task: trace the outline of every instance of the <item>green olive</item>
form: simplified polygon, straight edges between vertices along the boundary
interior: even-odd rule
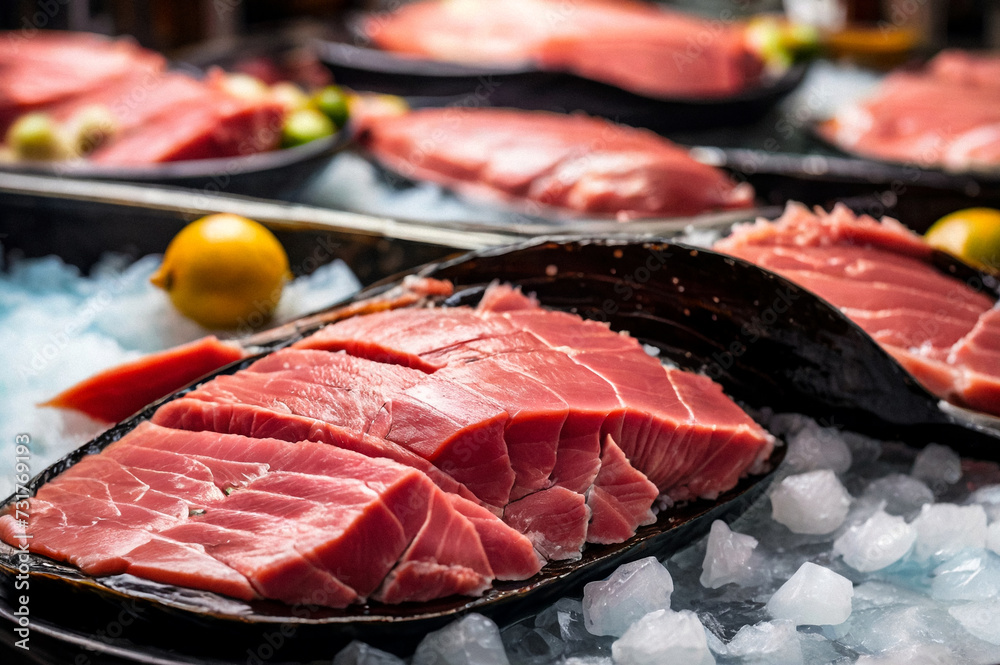
[[[112,138],[117,129],[117,123],[111,112],[107,107],[99,105],[93,105],[84,108],[74,115],[69,124],[69,144],[74,153],[83,156],[88,155]]]
[[[313,101],[317,108],[321,111],[334,123],[337,128],[343,127],[347,122],[349,115],[349,106],[348,97],[340,87],[332,85],[325,87],[314,94]]]
[[[282,134],[282,147],[286,148],[301,145],[308,142],[334,134],[336,129],[332,121],[324,114],[317,110],[311,108],[292,112],[286,116]]]
[[[6,137],[6,142],[16,158],[26,160],[55,160],[67,157],[68,150],[59,126],[47,113],[35,112],[20,117],[8,130]]]

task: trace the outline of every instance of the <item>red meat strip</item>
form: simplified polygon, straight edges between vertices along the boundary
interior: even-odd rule
[[[579,560],[586,539],[590,510],[581,494],[558,486],[531,494],[508,505],[505,510],[504,521],[528,538],[533,544],[536,550],[549,560]]]
[[[693,160],[685,150],[652,133],[585,116],[509,110],[471,109],[424,109],[403,114],[368,119],[359,140],[385,166],[408,178],[428,180],[477,197],[509,202],[522,207],[541,206],[595,215],[617,216],[622,220],[639,217],[688,215],[713,210],[751,207],[754,194],[747,184],[735,184],[722,171]],[[439,137],[427,147],[425,136]]]
[[[1000,354],[996,350],[1000,341],[998,317],[991,295],[939,270],[930,263],[931,248],[895,220],[886,219],[879,223],[868,217],[857,217],[840,205],[830,213],[812,212],[799,205],[790,205],[783,216],[774,222],[759,221],[755,225],[738,227],[732,236],[717,243],[715,248],[766,267],[807,288],[832,303],[864,329],[932,393],[946,400],[1000,416]]]
[[[406,4],[394,12],[370,15],[364,25],[365,33],[379,48],[403,54],[447,61],[504,65],[532,62],[545,69],[568,71],[646,95],[674,97],[728,96],[755,84],[763,68],[759,57],[750,52],[741,27],[662,10],[651,3],[598,0],[578,0],[570,6],[558,0],[492,0],[473,4],[434,0]]]

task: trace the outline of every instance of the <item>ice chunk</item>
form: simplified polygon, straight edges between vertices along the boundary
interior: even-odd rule
[[[848,579],[826,568],[806,561],[788,581],[779,588],[767,603],[767,608],[772,617],[791,621],[798,625],[835,625],[843,623],[850,616],[852,609],[853,584]]]
[[[910,525],[901,517],[892,516],[883,511],[879,511],[860,525],[853,526],[834,541],[834,552],[841,555],[848,565],[861,572],[869,572],[882,569],[901,559],[913,546],[917,537],[916,529]]]
[[[957,620],[969,633],[978,638],[995,645],[1000,645],[1000,600],[994,597],[990,599],[951,607],[948,610],[949,614]]]
[[[830,469],[837,473],[844,473],[850,468],[852,461],[850,449],[835,429],[821,427],[811,421],[788,439],[789,446],[785,462],[789,469],[801,472],[823,469]]]
[[[695,613],[687,610],[676,612],[665,609],[660,609],[647,614],[634,623],[611,647],[615,665],[661,665],[665,663],[684,663],[688,665],[715,665],[715,660],[708,647],[705,630]]]
[[[350,643],[333,658],[333,665],[405,665],[405,661],[392,654],[373,647],[365,643],[355,640]]]
[[[1000,521],[1000,485],[988,485],[978,489],[971,494],[968,499],[967,503],[976,503],[982,505],[990,522]]]
[[[993,552],[1000,554],[1000,521],[991,523],[988,527],[987,532],[986,547]]]
[[[669,608],[673,582],[668,570],[653,556],[620,566],[606,581],[588,583],[584,588],[583,613],[587,630],[594,635],[622,636],[630,625],[653,610]]]
[[[534,629],[522,623],[517,623],[501,632],[502,640],[508,655],[514,662],[529,665],[541,665],[552,662],[558,658],[564,652],[564,643],[557,637],[551,634],[548,630]]]
[[[427,634],[418,646],[412,660],[412,665],[509,665],[498,627],[493,621],[479,614],[473,613],[439,630]]]
[[[957,453],[948,447],[936,444],[929,444],[917,454],[911,470],[911,476],[924,481],[933,488],[939,489],[957,482],[962,476],[961,459]]]
[[[924,504],[933,503],[934,495],[930,488],[920,480],[903,474],[891,474],[871,482],[863,492],[862,497],[867,500],[885,502],[885,511],[890,514],[907,516],[918,511]]]
[[[705,587],[715,589],[729,583],[740,583],[749,578],[752,572],[749,565],[751,556],[759,541],[751,536],[732,532],[726,523],[717,519],[711,527],[707,542],[707,549],[703,564],[703,571],[699,581]]]
[[[924,506],[912,525],[917,531],[917,539],[915,553],[918,560],[924,561],[930,559],[941,561],[956,554],[964,548],[984,548],[986,543],[987,523],[985,512],[981,505],[960,506],[952,504],[943,503]]]
[[[775,621],[743,626],[727,646],[727,656],[742,658],[759,665],[794,665],[803,663],[803,652],[795,625],[790,621]]]
[[[933,643],[929,644],[920,644],[882,653],[878,655],[863,655],[857,659],[856,665],[958,665],[961,661],[945,645]]]
[[[770,496],[773,519],[787,527],[794,533],[819,535],[831,533],[844,522],[850,508],[851,498],[832,470],[818,470],[811,472],[790,476],[782,480],[772,491]]]
[[[1000,596],[1000,557],[993,553],[982,549],[966,549],[934,569],[931,584],[931,596],[937,599],[949,601],[962,600],[983,600]]]

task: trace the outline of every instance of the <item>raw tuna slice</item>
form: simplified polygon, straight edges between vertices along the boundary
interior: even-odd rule
[[[529,539],[537,551],[548,560],[575,560],[580,558],[582,548],[586,540],[587,528],[590,518],[590,510],[581,494],[559,486],[536,492],[508,505],[505,510],[504,521]]]
[[[390,459],[423,472],[444,491],[457,494],[469,500],[478,501],[466,487],[418,455],[399,445],[381,438],[356,433],[333,424],[305,417],[240,403],[215,403],[192,399],[182,398],[170,402],[158,409],[151,422],[169,428],[236,434],[254,438],[272,438],[290,442],[311,441],[329,444],[371,457]],[[210,464],[206,459],[193,455],[189,457]]]
[[[537,573],[545,562],[534,549],[532,543],[523,535],[509,526],[483,507],[452,494],[448,496],[455,509],[469,520],[477,532],[495,578],[501,580],[521,580],[530,578]]]
[[[395,567],[385,579],[374,599],[387,603],[418,602],[455,594],[479,596],[489,586],[494,576],[477,532],[470,520],[457,511],[444,493],[435,493],[426,511],[426,520]]]
[[[411,584],[423,578],[459,593],[478,593],[494,579],[478,532],[490,533],[492,551],[500,547],[503,531],[489,524],[490,514],[472,505],[462,507],[476,517],[479,528],[454,505],[463,500],[441,492],[423,473],[384,459],[375,459],[311,441],[293,443],[210,432],[186,432],[143,423],[104,452],[77,464],[41,488],[30,509],[29,539],[22,538],[23,528],[8,514],[0,518],[0,535],[13,544],[27,541],[32,551],[72,563],[95,575],[135,572],[160,581],[183,580],[186,585],[247,598],[257,594],[291,603],[315,603],[339,607],[364,598],[382,586],[384,597],[399,602],[428,593],[426,586],[415,589]],[[257,469],[266,465],[266,472],[225,493],[216,488],[212,468],[225,468],[227,462]],[[184,509],[159,513],[162,495],[152,488],[163,481]],[[190,553],[190,561],[202,560],[203,573],[192,563],[171,571],[172,562]],[[514,549],[523,549],[519,535],[511,539]],[[154,510],[141,505],[155,497]],[[204,500],[207,486],[215,500]]]
[[[941,272],[930,263],[931,248],[895,220],[886,219],[879,223],[868,217],[855,217],[846,207],[838,206],[831,212],[811,212],[800,205],[791,204],[776,222],[758,221],[755,225],[738,227],[731,236],[717,243],[715,249],[755,262],[800,284],[832,303],[864,329],[932,393],[954,403],[1000,416],[1000,364],[994,351],[1000,337],[994,300],[990,294]]]
[[[693,160],[685,150],[652,133],[585,116],[480,108],[463,109],[457,123],[454,109],[427,109],[370,119],[359,137],[365,147],[385,166],[406,177],[434,182],[478,197],[508,202],[527,209],[542,207],[592,215],[615,216],[622,220],[641,217],[691,215],[707,211],[752,207],[754,194],[747,184],[735,184],[721,171]],[[424,146],[426,136],[437,137],[429,149]]]
[[[270,531],[281,523],[278,521],[242,513],[234,515],[222,508],[214,512],[220,521],[234,522],[245,529],[233,528],[197,521],[192,521],[161,531],[160,535],[169,539],[202,547],[209,555],[245,576],[258,594],[292,604],[312,603],[335,607],[344,607],[357,600],[358,596],[351,588],[338,581],[333,575],[305,557],[295,545],[295,538],[286,532],[272,535]],[[133,551],[131,555],[138,563],[142,562],[139,552]]]
[[[204,547],[172,540],[154,534],[151,540],[122,556],[127,565],[124,572],[152,581],[184,587],[205,589],[244,600],[250,600],[260,597],[245,576],[206,553]]]
[[[142,49],[129,39],[110,40],[104,37],[88,34],[42,31],[29,36],[15,32],[0,34],[0,131],[4,132],[18,116],[31,111],[44,109],[53,104],[73,99],[92,90],[108,86],[133,74],[156,75],[165,68],[166,62],[162,56]]]
[[[958,51],[946,51],[935,57],[922,72],[909,70],[893,73],[884,79],[869,98],[845,106],[831,119],[820,126],[820,132],[829,140],[847,151],[873,158],[955,170],[994,170],[1000,161],[1000,58],[995,54],[976,56]],[[946,122],[942,122],[940,112],[942,100],[947,100],[950,111]]]
[[[639,526],[652,524],[656,518],[650,507],[660,494],[658,488],[631,465],[625,455],[609,436],[604,443],[601,455],[601,468],[587,497],[587,503],[592,515],[587,534],[587,542],[608,544],[622,542],[633,536]]]
[[[455,2],[447,0],[425,0],[404,5],[393,12],[370,15],[364,25],[365,33],[378,47],[407,55],[454,62],[508,65],[533,62],[542,69],[568,71],[642,94],[673,97],[729,96],[757,82],[762,70],[761,59],[749,50],[742,27],[661,10],[652,3],[600,0],[579,0],[568,6],[558,0],[500,0]],[[693,35],[711,35],[711,40],[694,42]]]

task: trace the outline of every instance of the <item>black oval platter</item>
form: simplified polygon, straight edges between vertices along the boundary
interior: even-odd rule
[[[319,58],[330,70],[339,84],[356,89],[420,98],[428,105],[431,98],[439,98],[442,105],[467,105],[504,107],[561,112],[581,111],[630,125],[646,127],[659,131],[740,125],[761,117],[802,81],[807,70],[806,64],[793,65],[781,75],[763,80],[760,85],[731,96],[714,98],[650,97],[566,72],[539,70],[532,62],[497,65],[471,65],[400,56],[368,46],[368,40],[357,31],[357,17],[350,17],[330,35],[315,40],[313,46]]]
[[[873,341],[829,304],[775,275],[740,260],[678,244],[630,238],[542,238],[518,245],[481,251],[425,267],[416,274],[452,280],[457,292],[441,304],[448,306],[475,303],[493,279],[519,284],[549,308],[574,311],[587,318],[603,320],[659,350],[661,357],[685,368],[707,372],[752,413],[801,412],[828,424],[919,445],[941,439],[971,458],[1000,459],[1000,434],[950,415]],[[584,583],[608,575],[617,565],[649,555],[666,556],[705,534],[714,519],[733,519],[766,490],[771,474],[747,478],[715,501],[697,501],[663,511],[658,520],[621,545],[586,547],[581,561],[548,565],[533,580],[497,584],[481,598],[453,597],[426,603],[391,606],[372,604],[341,610],[286,605],[265,601],[246,603],[209,593],[161,585],[126,576],[95,579],[41,556],[30,555],[31,622],[68,654],[82,648],[111,662],[249,662],[252,657],[277,663],[328,660],[350,639],[360,639],[387,650],[408,654],[423,635],[468,612],[482,612],[502,624],[534,612],[559,597],[580,592]],[[98,452],[152,414],[159,404],[188,390],[145,408],[31,479],[30,492],[89,453]],[[4,545],[0,552],[0,615],[10,620],[19,553]],[[312,316],[274,336],[265,351],[279,348],[322,325]],[[400,281],[392,278],[369,287],[344,304],[383,293]],[[232,373],[252,361],[252,357],[211,374]],[[971,270],[941,257],[943,270]],[[771,460],[772,468],[782,460],[785,448],[779,444]]]
[[[8,162],[0,164],[0,173],[4,172],[59,177],[189,187],[210,193],[221,192],[262,196],[277,194],[285,187],[300,184],[303,179],[328,161],[329,157],[347,146],[351,142],[352,130],[349,125],[331,136],[320,138],[298,146],[242,156],[182,161],[136,166],[100,165],[83,160],[68,162]]]

